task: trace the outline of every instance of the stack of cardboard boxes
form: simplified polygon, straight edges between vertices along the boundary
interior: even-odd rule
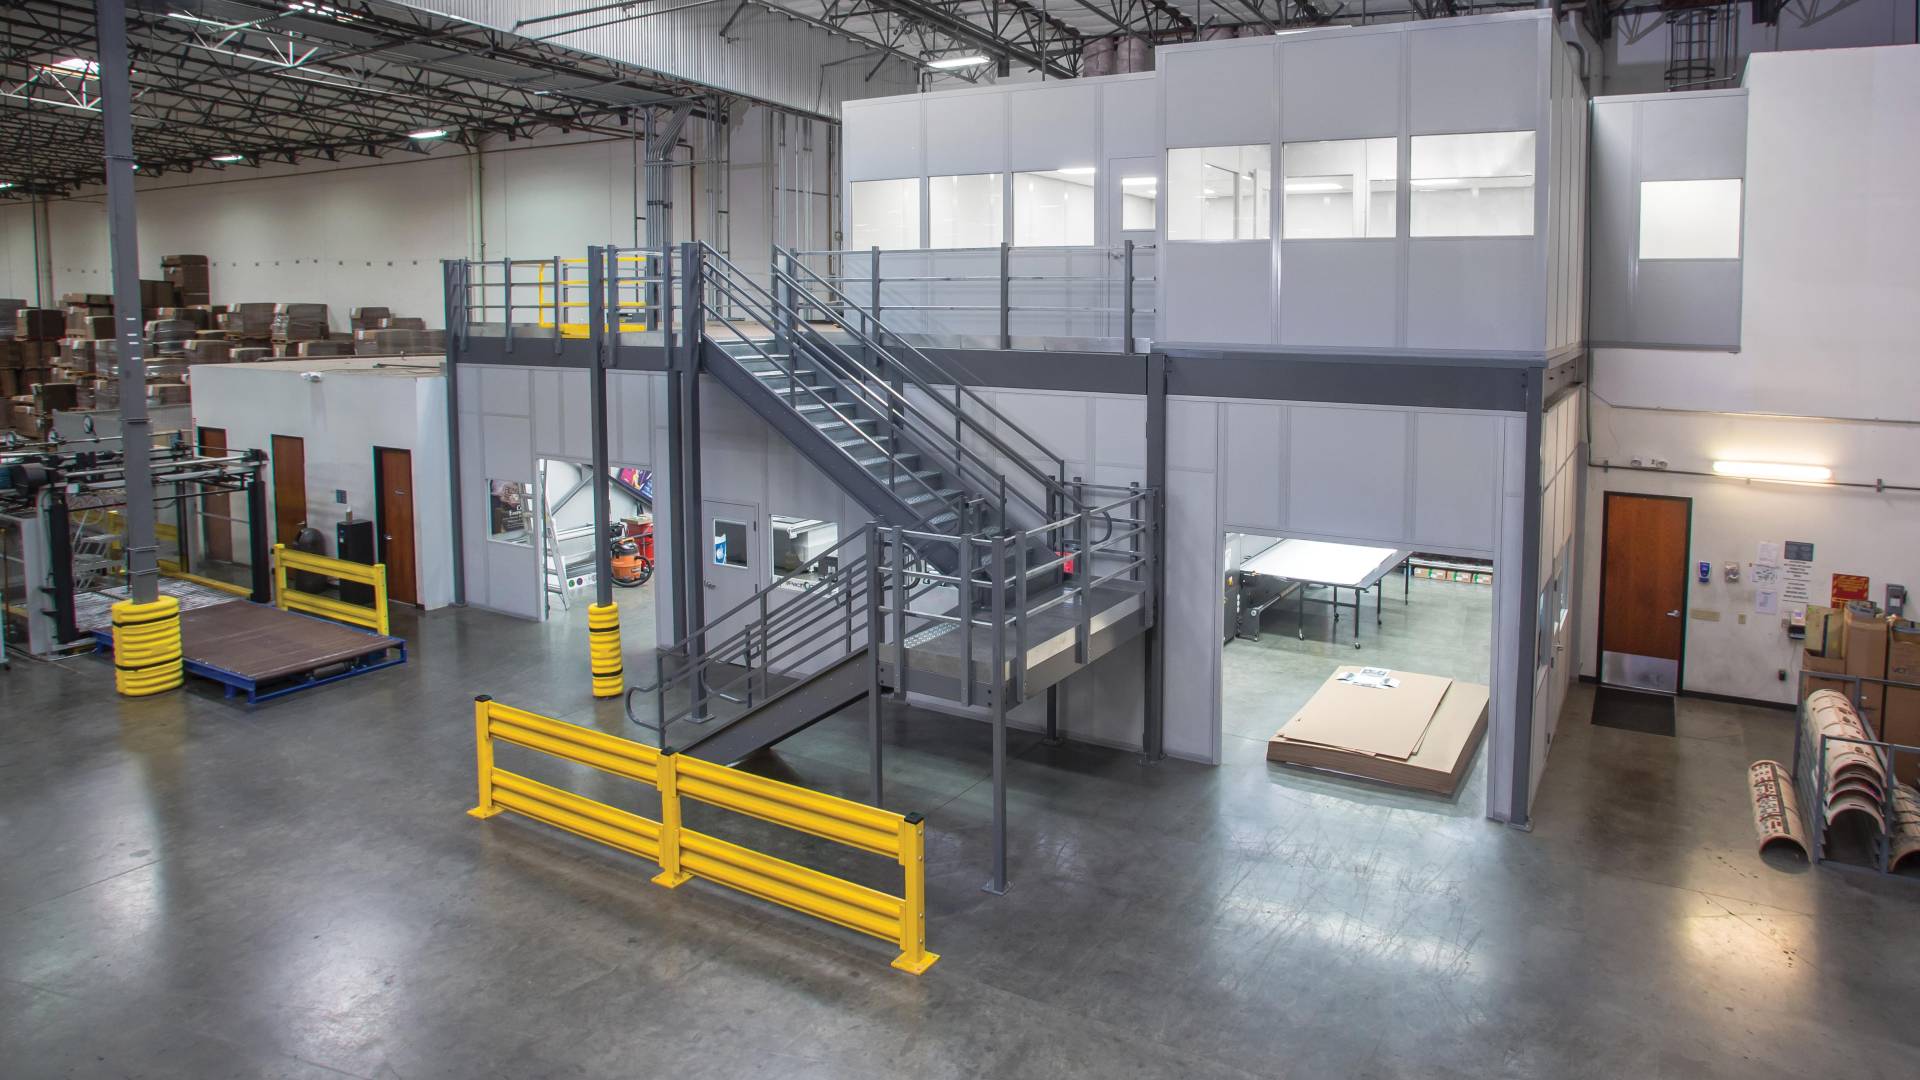
[[[60,353],[59,339],[65,327],[64,314],[56,309],[44,309],[8,304],[15,313],[8,338],[0,339],[0,401],[4,402],[5,426],[30,439],[42,438],[49,422],[51,404],[67,400],[73,384],[54,381],[53,366]]]
[[[1808,607],[1807,633],[1802,662],[1802,671],[1920,684],[1920,623],[1887,615],[1869,601],[1850,601],[1841,608]],[[1859,715],[1866,728],[1878,740],[1909,746],[1920,746],[1920,691],[1865,682],[1860,684]],[[1920,754],[1897,754],[1895,772],[1903,783],[1920,785]],[[1825,679],[1815,676],[1803,680],[1802,697],[1820,689],[1832,689],[1851,697],[1852,684],[1836,679]]]
[[[210,305],[210,263],[207,256],[184,254],[163,256],[162,265],[167,281],[180,293],[180,303],[187,306]]]

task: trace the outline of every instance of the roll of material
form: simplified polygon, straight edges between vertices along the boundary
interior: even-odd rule
[[[593,604],[588,609],[592,695],[597,698],[617,697],[624,691],[624,680],[618,609],[614,604]]]
[[[184,671],[178,599],[162,595],[151,603],[139,603],[129,600],[116,603],[111,608],[116,690],[124,696],[149,696],[179,687],[183,681]]]

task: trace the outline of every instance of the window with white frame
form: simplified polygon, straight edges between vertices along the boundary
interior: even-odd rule
[[[1379,138],[1288,143],[1283,145],[1283,239],[1356,238],[1390,238],[1396,235],[1397,147],[1395,138]]]
[[[1528,236],[1534,233],[1535,134],[1532,130],[1415,136],[1410,139],[1410,235],[1416,237]]]
[[[1270,238],[1271,205],[1271,146],[1263,145],[1171,149],[1168,153],[1167,178],[1168,200],[1167,239],[1172,240],[1241,240]]]
[[[1120,177],[1118,197],[1121,203],[1121,227],[1123,231],[1153,231],[1157,226],[1157,205],[1159,181],[1155,174],[1141,175],[1128,175]]]
[[[850,248],[863,250],[877,247],[884,250],[920,248],[920,180],[916,178],[858,181],[850,184],[847,243]]]
[[[1003,200],[1003,173],[932,176],[928,181],[929,249],[995,247],[1001,243],[1004,235]]]
[[[1639,259],[1737,259],[1741,256],[1742,206],[1742,182],[1739,178],[1677,181],[1645,181],[1640,187]]]
[[[1013,179],[1014,245],[1019,246],[1091,246],[1095,240],[1095,186],[1098,170],[1090,165],[1045,171],[1015,173]]]

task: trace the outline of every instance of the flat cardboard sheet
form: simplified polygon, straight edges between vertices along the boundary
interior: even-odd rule
[[[1394,549],[1299,539],[1286,539],[1245,561],[1241,571],[1284,579],[1347,587],[1369,587],[1395,567],[1411,552]]]
[[[1343,675],[1361,670],[1357,665],[1340,666],[1334,674],[1281,730],[1287,739],[1405,760],[1413,756],[1452,680],[1447,678],[1397,670],[1390,673],[1400,684],[1390,690],[1365,687],[1339,681]]]
[[[1486,686],[1454,681],[1447,688],[1412,756],[1405,760],[1291,739],[1291,722],[1269,741],[1268,758],[1272,761],[1337,772],[1449,797],[1456,791],[1472,761],[1485,729],[1490,694]]]

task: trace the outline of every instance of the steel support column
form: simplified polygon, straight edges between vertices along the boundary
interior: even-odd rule
[[[590,389],[592,484],[594,536],[595,595],[597,604],[603,607],[613,604],[613,584],[609,535],[611,526],[610,493],[609,428],[607,398],[607,370],[610,345],[607,324],[605,285],[610,247],[591,246],[588,253],[588,316],[591,345]]]
[[[1143,759],[1151,763],[1164,757],[1164,675],[1165,653],[1162,631],[1165,614],[1167,462],[1167,385],[1168,357],[1157,349],[1148,355],[1146,364],[1147,440],[1147,486],[1155,491],[1147,512],[1151,525],[1148,548],[1150,567],[1148,581],[1151,621],[1144,638],[1144,686]]]
[[[446,349],[444,363],[452,572],[453,604],[465,605],[465,556],[461,461],[459,430],[460,423],[458,358],[462,355],[468,314],[466,308],[468,262],[464,260],[443,260],[443,305]]]
[[[704,625],[704,572],[710,540],[704,533],[701,486],[700,385],[701,351],[704,339],[703,278],[701,248],[694,242],[681,245],[682,301],[677,311],[681,340],[676,362],[680,386],[673,408],[679,415],[680,475],[676,477],[681,517],[676,522],[679,545],[686,553],[681,589],[686,619],[690,663],[696,662],[705,646],[697,630]],[[694,693],[700,695],[699,680],[695,680]]]
[[[1512,738],[1511,789],[1506,823],[1517,828],[1530,829],[1531,775],[1534,697],[1538,661],[1538,597],[1541,573],[1540,558],[1542,475],[1540,449],[1543,427],[1543,376],[1539,373],[1526,371],[1526,429],[1521,550],[1519,554],[1518,613],[1516,669],[1512,674],[1515,691],[1515,708],[1511,723]],[[1496,567],[1496,573],[1508,573],[1507,567]]]
[[[98,73],[100,78],[113,306],[119,352],[119,386],[127,528],[127,575],[130,600],[136,604],[152,604],[158,597],[157,543],[151,461],[152,438],[146,397],[135,207],[133,137],[130,103],[130,76],[124,0],[97,0]]]
[[[272,582],[274,577],[271,565],[270,529],[271,517],[268,507],[267,484],[264,462],[256,462],[255,472],[247,484],[246,496],[248,511],[248,543],[251,577],[251,591],[249,599],[257,603],[270,603],[274,601]]]

